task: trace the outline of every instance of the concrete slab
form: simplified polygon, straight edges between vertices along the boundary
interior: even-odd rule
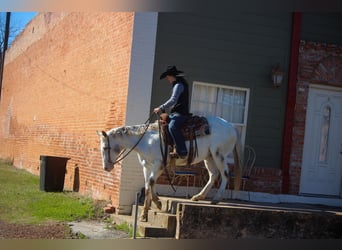
[[[82,235],[89,239],[111,239],[126,238],[128,237],[128,233],[118,230],[113,229],[109,223],[93,221],[75,221],[68,223],[68,224],[72,231],[72,234],[80,237]]]
[[[176,238],[179,239],[277,239],[334,239],[342,237],[342,209],[339,207],[333,207],[321,205],[301,204],[296,203],[284,204],[261,203],[237,201],[231,202],[221,202],[216,205],[212,205],[206,201],[202,202],[179,202],[177,205],[177,221]]]

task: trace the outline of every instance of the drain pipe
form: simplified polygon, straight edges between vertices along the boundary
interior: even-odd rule
[[[134,218],[133,233],[133,239],[136,239],[136,232],[137,226],[138,212],[138,208],[139,202],[140,192],[138,192],[136,193],[135,204],[135,214]]]
[[[4,35],[4,45],[2,53],[1,64],[0,81],[0,99],[1,101],[2,83],[3,75],[4,63],[5,57],[5,53],[7,49],[8,43],[9,34],[10,24],[10,20],[11,12],[6,12],[6,21]]]
[[[285,116],[285,123],[283,136],[282,155],[281,167],[283,176],[282,183],[282,194],[288,194],[290,191],[291,182],[290,177],[290,162],[292,143],[292,130],[294,123],[294,118],[296,99],[297,70],[298,70],[299,47],[301,35],[302,17],[302,13],[298,12],[294,12],[292,15],[292,28],[291,41],[290,58],[289,73],[288,86]]]

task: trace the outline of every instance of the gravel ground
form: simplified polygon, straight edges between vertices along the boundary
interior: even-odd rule
[[[125,231],[116,230],[112,228],[112,224],[103,222],[93,221],[78,221],[74,222],[68,223],[71,229],[71,233],[73,236],[80,237],[84,236],[89,239],[110,239],[125,238],[129,237],[128,233],[124,232]]]

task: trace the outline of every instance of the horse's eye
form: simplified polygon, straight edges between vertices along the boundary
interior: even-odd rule
[[[117,153],[119,153],[121,150],[119,145],[115,145],[114,147],[114,151]]]

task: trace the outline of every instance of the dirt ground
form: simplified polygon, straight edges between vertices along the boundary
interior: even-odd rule
[[[11,224],[0,220],[0,240],[3,239],[112,239],[125,238],[129,237],[127,232],[126,232],[112,228],[112,225],[102,221],[96,220],[89,221],[76,221],[68,223],[52,223],[37,225],[33,225]]]
[[[71,232],[67,225],[62,223],[52,223],[41,225],[31,225],[11,224],[0,220],[0,239],[68,239],[72,238]]]

